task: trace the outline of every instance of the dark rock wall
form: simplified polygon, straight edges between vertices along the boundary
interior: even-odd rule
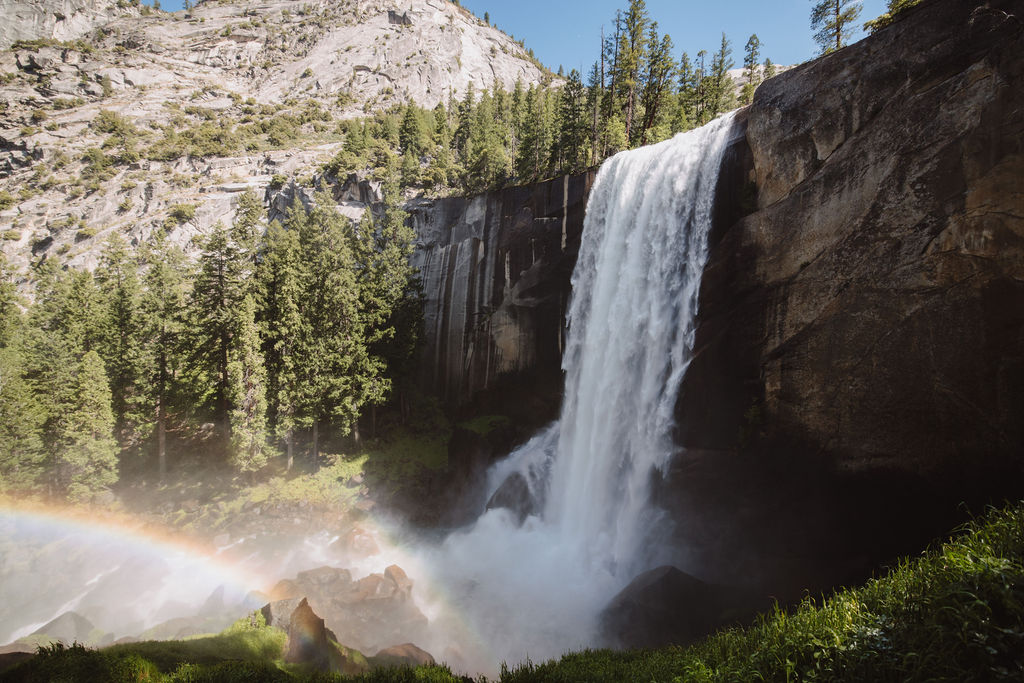
[[[425,296],[425,341],[422,381],[454,409],[472,403],[473,411],[515,412],[524,400],[547,419],[555,416],[561,385],[561,353],[564,340],[564,315],[570,292],[569,282],[579,246],[586,201],[594,174],[588,173],[520,187],[509,188],[474,197],[420,200],[408,206],[418,239],[414,263],[419,268]]]
[[[829,585],[855,579],[892,554],[911,552],[956,521],[961,501],[976,503],[1024,494],[1024,90],[1024,4],[1018,0],[934,0],[906,13],[902,20],[860,43],[792,70],[760,86],[748,114],[749,159],[736,156],[725,184],[743,202],[751,181],[756,185],[756,203],[745,218],[716,234],[702,288],[698,353],[683,384],[679,405],[681,445],[665,500],[675,506],[683,541],[698,550],[705,571],[776,588]]]

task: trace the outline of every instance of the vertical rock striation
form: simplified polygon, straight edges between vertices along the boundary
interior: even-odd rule
[[[419,269],[425,296],[425,339],[423,381],[452,407],[491,397],[503,407],[510,407],[506,400],[513,394],[541,394],[548,414],[557,408],[564,329],[563,321],[570,291],[569,280],[579,246],[586,200],[593,175],[588,173],[525,186],[508,188],[471,198],[451,198],[416,201],[408,207],[419,240],[413,263]]]

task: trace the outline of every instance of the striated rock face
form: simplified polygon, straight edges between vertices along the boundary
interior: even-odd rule
[[[727,580],[764,579],[775,586],[845,581],[893,554],[912,551],[956,522],[959,501],[977,502],[1021,495],[1024,446],[1024,129],[1024,12],[1017,1],[935,0],[907,13],[891,27],[850,48],[794,69],[760,87],[748,115],[749,156],[724,175],[736,187],[755,182],[758,200],[744,219],[720,227],[703,282],[698,350],[679,401],[681,454],[674,467],[673,499],[687,544],[702,550],[708,567]]]
[[[494,399],[503,403],[511,389],[529,390],[535,401],[554,392],[554,405],[558,403],[564,315],[570,292],[569,281],[578,249],[586,202],[593,175],[589,173],[522,187],[514,187],[471,198],[454,198],[419,201],[409,207],[419,241],[413,263],[419,268],[425,294],[425,382],[451,405],[463,404],[501,390],[506,396]]]
[[[126,2],[120,9],[116,0],[0,0],[0,50],[8,48],[18,40],[54,39],[60,41],[69,41],[83,37],[96,27],[109,22],[118,15],[129,13],[137,14],[137,10]]]

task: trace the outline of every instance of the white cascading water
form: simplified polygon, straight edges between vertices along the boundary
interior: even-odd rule
[[[695,335],[697,302],[721,160],[733,129],[733,115],[729,115],[662,143],[616,155],[602,166],[591,191],[578,261],[572,280],[573,294],[563,366],[566,376],[562,417],[490,471],[491,494],[514,472],[525,476],[538,505],[521,527],[509,510],[489,510],[469,529],[451,535],[427,562],[429,574],[450,588],[437,598],[456,610],[461,634],[448,633],[462,650],[451,655],[482,671],[500,661],[538,660],[595,643],[598,614],[609,599],[638,573],[667,560],[658,541],[659,515],[648,502],[652,471],[664,468],[673,450],[674,409],[680,384],[691,358]]]

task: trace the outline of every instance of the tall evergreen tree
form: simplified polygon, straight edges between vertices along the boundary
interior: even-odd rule
[[[39,402],[37,394],[27,379],[24,362],[18,350],[9,346],[0,347],[0,490],[32,491],[42,479],[44,461],[43,432],[46,414]]]
[[[673,76],[678,72],[672,53],[674,47],[668,33],[659,39],[657,22],[653,22],[649,30],[648,43],[649,47],[645,72],[642,99],[644,114],[640,130],[639,141],[641,145],[647,144],[649,134],[663,110],[671,89]]]
[[[184,354],[183,343],[185,324],[186,279],[185,274],[184,255],[178,248],[168,244],[163,233],[157,231],[143,250],[143,259],[146,265],[140,309],[142,348],[140,354],[140,374],[142,391],[138,413],[149,416],[146,422],[155,433],[159,476],[162,480],[167,470],[167,456],[166,437],[170,411],[176,395],[182,358]]]
[[[329,196],[319,195],[311,212],[307,212],[300,206],[293,206],[287,217],[287,229],[297,230],[303,261],[303,294],[300,306],[301,324],[297,335],[296,368],[298,395],[296,399],[296,422],[312,428],[314,462],[318,462],[321,424],[330,419],[342,434],[348,434],[359,414],[360,378],[353,375],[363,366],[366,349],[360,326],[359,296],[349,220],[337,213]]]
[[[117,445],[113,436],[114,418],[111,406],[111,396],[102,360],[96,351],[90,349],[75,367],[73,382],[65,396],[65,402],[59,406],[56,424],[56,454],[55,473],[59,488],[70,500],[85,501],[115,483],[118,477]]]
[[[819,45],[822,54],[828,54],[845,46],[853,33],[854,25],[862,10],[862,3],[858,0],[812,0],[814,4],[811,14],[811,25],[814,32],[814,40]]]
[[[214,420],[226,436],[230,409],[228,365],[235,328],[234,317],[246,293],[245,264],[230,231],[219,223],[203,243],[190,302],[190,318],[194,339],[192,347],[191,381],[196,391],[196,399],[199,404],[210,409]]]
[[[584,89],[578,70],[572,69],[561,91],[559,106],[558,123],[559,127],[557,143],[553,146],[554,166],[564,173],[575,173],[581,171],[586,164],[587,140],[588,136],[587,103]]]
[[[741,104],[746,105],[751,103],[754,92],[761,81],[760,68],[760,41],[757,35],[753,33],[748,40],[745,46],[744,61],[744,70],[743,77],[744,83],[741,95]]]
[[[260,346],[260,339],[256,322],[256,305],[252,296],[247,294],[237,312],[236,325],[236,342],[232,347],[228,368],[232,409],[230,415],[231,436],[230,440],[231,448],[230,461],[239,472],[248,473],[255,472],[265,466],[267,459],[267,429],[266,372]]]
[[[616,78],[625,108],[624,114],[625,132],[627,140],[633,140],[634,117],[636,113],[641,70],[648,50],[647,34],[649,18],[644,0],[630,0],[629,7],[624,16],[622,30],[619,34],[616,63],[618,72]]]
[[[140,310],[141,288],[138,276],[138,264],[127,243],[117,234],[109,239],[104,247],[95,276],[105,301],[101,343],[99,349],[110,380],[116,431],[123,443],[130,445],[137,444],[141,435],[137,426],[144,420],[136,411],[140,394],[141,332]]]
[[[303,261],[300,251],[297,229],[287,230],[274,220],[269,227],[266,236],[265,257],[258,272],[260,299],[260,319],[264,344],[264,356],[267,373],[268,405],[277,438],[284,442],[288,469],[292,467],[294,460],[295,434],[299,419],[297,413],[300,394],[298,371],[300,363],[298,343],[303,321],[300,308],[303,304]]]
[[[720,48],[713,58],[711,72],[711,83],[712,93],[709,120],[719,114],[732,108],[735,102],[735,95],[734,86],[728,72],[734,65],[731,55],[732,54],[731,43],[723,32]]]
[[[675,132],[685,131],[693,127],[697,119],[697,94],[698,86],[697,75],[687,53],[683,52],[679,65],[678,78],[678,98],[677,117],[673,127]]]

